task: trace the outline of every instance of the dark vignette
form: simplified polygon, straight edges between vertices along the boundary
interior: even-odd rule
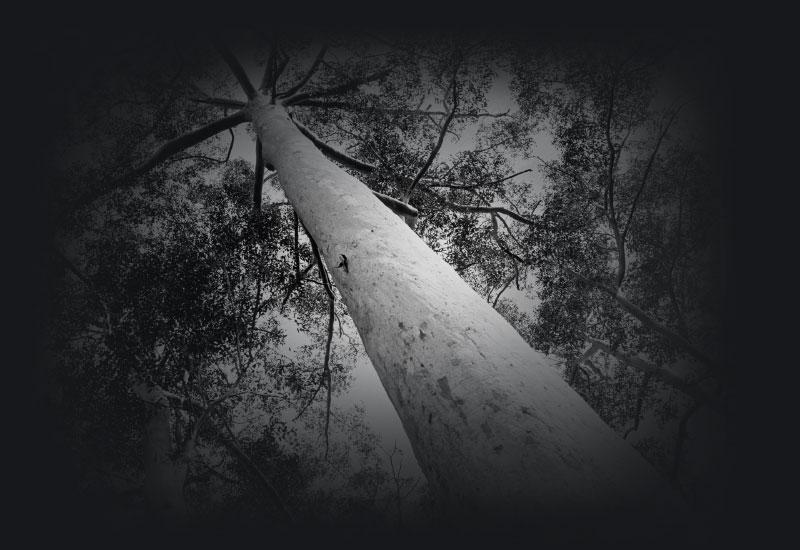
[[[81,74],[82,58],[102,59],[103,51],[96,45],[119,39],[120,31],[135,37],[139,21],[98,26],[86,20],[65,24],[41,25],[18,44],[19,77],[12,86],[23,101],[14,101],[8,108],[20,128],[12,140],[21,151],[9,181],[9,205],[24,204],[29,208],[7,208],[8,263],[4,275],[9,277],[4,285],[10,305],[4,328],[15,353],[8,358],[8,368],[22,373],[22,381],[6,389],[20,403],[5,420],[11,429],[6,435],[16,467],[7,473],[12,479],[14,501],[22,512],[20,524],[31,538],[52,537],[98,543],[119,536],[106,530],[104,519],[115,512],[112,507],[82,498],[77,475],[70,463],[68,450],[59,438],[56,420],[44,404],[39,337],[49,314],[47,258],[46,247],[52,229],[46,212],[49,150],[55,145],[48,137],[58,133],[64,98],[62,90]],[[727,326],[726,362],[736,365],[730,452],[738,457],[729,473],[729,508],[719,511],[717,524],[711,530],[711,538],[721,543],[732,538],[754,487],[743,464],[748,464],[754,450],[743,444],[755,421],[748,417],[744,404],[743,364],[751,357],[734,348],[751,337],[737,320],[750,316],[753,303],[739,299],[754,267],[743,268],[742,252],[750,247],[754,238],[737,221],[743,211],[744,185],[737,141],[746,131],[736,115],[739,96],[747,93],[747,85],[733,79],[733,64],[742,60],[735,34],[720,23],[711,26],[721,67],[717,111],[711,114],[719,139],[719,147],[725,163],[723,178],[731,183],[725,195],[728,230],[725,322]],[[217,537],[221,543],[274,540],[275,533],[205,534],[159,533],[161,543],[214,542]],[[379,537],[380,533],[335,533],[355,543]],[[535,533],[525,532],[483,533],[483,537],[520,537],[529,542]],[[279,533],[279,537],[307,543],[309,534]],[[136,533],[126,539],[131,543],[148,540],[155,533]],[[648,32],[647,26],[632,26],[639,32]],[[360,22],[350,19],[344,26],[356,26]],[[565,32],[551,27],[542,32]],[[699,32],[691,27],[680,32]],[[321,540],[329,534],[318,534]]]

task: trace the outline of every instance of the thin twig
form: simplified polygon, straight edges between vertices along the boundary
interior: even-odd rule
[[[403,197],[403,202],[408,202],[410,199],[416,186],[428,170],[438,154],[443,142],[449,126],[458,107],[458,99],[457,82],[456,78],[459,64],[456,64],[451,82],[453,98],[453,104],[446,119],[443,123],[441,129],[438,139],[425,162],[414,178]]]

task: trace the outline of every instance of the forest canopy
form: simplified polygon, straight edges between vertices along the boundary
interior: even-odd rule
[[[324,526],[422,528],[469,517],[469,505],[491,501],[470,494],[432,455],[477,469],[476,487],[492,483],[487,457],[518,452],[494,425],[483,421],[521,406],[522,416],[548,417],[548,402],[505,397],[465,411],[455,375],[485,362],[507,340],[494,317],[469,318],[473,300],[435,274],[451,268],[487,308],[497,312],[531,349],[532,369],[576,411],[593,410],[619,449],[626,448],[699,523],[722,505],[731,374],[724,348],[727,205],[716,105],[720,92],[719,53],[702,33],[540,34],[352,31],[340,33],[242,27],[206,34],[142,32],[115,37],[69,66],[70,79],[62,83],[48,172],[50,312],[45,340],[47,401],[85,498],[103,504],[113,525]],[[361,378],[359,365],[375,365],[374,392],[398,415],[411,446],[390,441],[351,391]],[[562,500],[547,486],[541,493],[566,510],[577,509],[584,481],[576,477]],[[433,290],[454,309],[409,322]],[[475,353],[438,339],[451,319],[461,327]],[[448,267],[431,267],[427,256],[405,257],[411,232]],[[381,255],[410,286],[397,292]],[[392,223],[370,229],[353,211]],[[366,195],[347,195],[350,184],[368,189]],[[543,447],[558,446],[560,436],[547,436]],[[398,241],[371,246],[385,234]]]

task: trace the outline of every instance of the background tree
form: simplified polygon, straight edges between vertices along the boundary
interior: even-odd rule
[[[696,475],[682,469],[689,420],[701,410],[716,421],[697,424],[696,437],[710,440],[719,437],[729,373],[721,362],[721,324],[723,239],[721,189],[712,148],[691,115],[699,96],[665,94],[663,90],[685,46],[641,39],[638,43],[606,40],[572,50],[565,44],[556,51],[526,51],[516,60],[514,85],[524,112],[549,124],[559,156],[554,160],[537,159],[547,180],[540,217],[520,242],[519,255],[534,267],[541,301],[532,327],[531,340],[540,349],[557,352],[566,359],[565,377],[620,434],[627,438],[637,432],[644,417],[657,417],[663,434],[636,439],[635,445],[690,495],[699,487]]]

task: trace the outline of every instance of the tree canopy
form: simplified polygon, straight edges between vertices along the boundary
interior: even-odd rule
[[[404,476],[402,451],[386,446],[347,397],[354,364],[365,352],[331,272],[349,269],[345,255],[327,267],[315,242],[283,192],[280,172],[263,160],[261,139],[246,123],[249,102],[260,92],[284,106],[293,125],[333,162],[357,178],[449,264],[536,349],[548,354],[554,369],[680,493],[697,515],[720,501],[723,482],[713,471],[725,425],[730,373],[722,354],[724,204],[718,162],[702,118],[707,81],[676,78],[687,46],[682,36],[563,41],[465,33],[315,33],[247,28],[190,36],[142,33],[107,43],[108,54],[89,59],[67,87],[48,203],[56,224],[51,246],[54,303],[49,335],[51,397],[87,488],[121,504],[127,523],[141,522],[299,525],[424,525],[437,515],[437,494],[420,478]],[[287,330],[301,333],[304,346],[287,348]]]

